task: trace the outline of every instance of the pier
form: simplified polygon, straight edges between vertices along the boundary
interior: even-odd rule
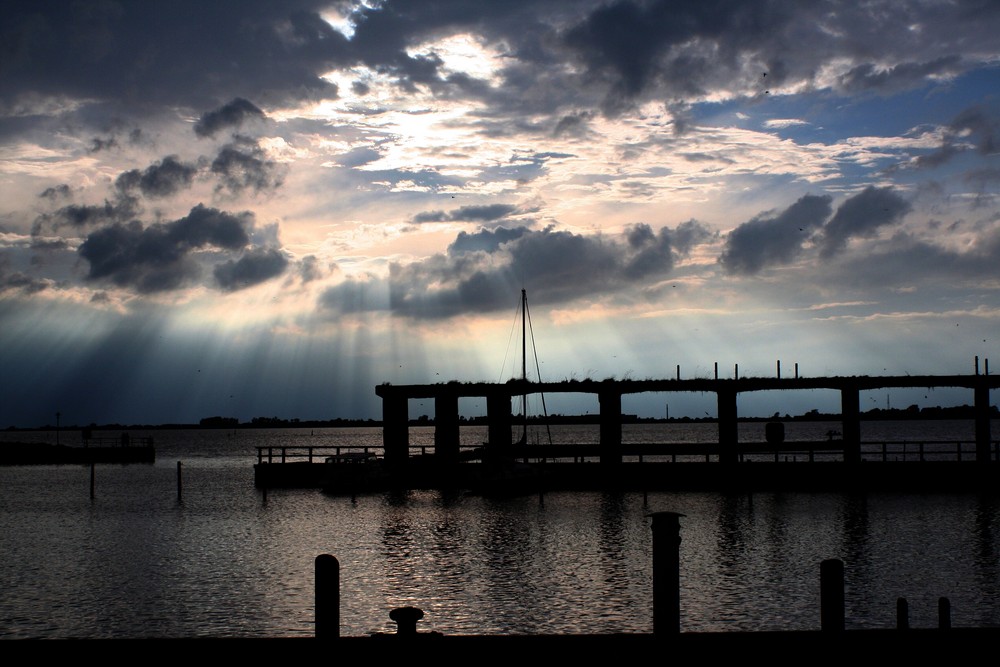
[[[793,489],[896,488],[915,491],[994,486],[1000,451],[990,432],[990,390],[1000,387],[1000,377],[980,373],[968,375],[918,376],[789,377],[739,377],[699,379],[677,379],[538,382],[514,379],[505,383],[451,383],[419,385],[379,385],[374,389],[383,402],[383,465],[398,472],[405,485],[424,486],[460,485],[472,461],[516,460],[544,471],[545,486],[556,489]],[[896,388],[968,388],[973,399],[975,440],[969,443],[933,442],[888,445],[862,442],[860,392]],[[766,443],[739,442],[737,397],[748,392],[819,389],[840,392],[840,439],[786,443],[781,421],[769,424]],[[718,407],[718,442],[710,444],[624,444],[622,440],[622,396],[649,392],[664,393],[694,392],[715,394]],[[514,443],[513,397],[557,393],[593,394],[599,403],[599,444],[549,445]],[[323,473],[314,466],[312,472],[279,471],[275,460],[304,462],[287,448],[258,450],[257,486],[284,486],[298,480],[305,485],[318,485]],[[460,446],[458,405],[461,398],[486,399],[488,442],[471,450]],[[434,446],[415,453],[409,439],[408,402],[413,399],[434,400]],[[308,461],[324,460],[309,448]]]

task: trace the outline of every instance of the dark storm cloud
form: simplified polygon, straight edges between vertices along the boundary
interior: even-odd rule
[[[255,120],[262,120],[266,117],[262,110],[246,99],[236,98],[227,104],[217,109],[204,113],[193,127],[197,137],[208,137],[213,136],[221,130],[238,129],[248,122]]]
[[[492,230],[481,230],[475,233],[460,232],[452,243],[447,248],[447,255],[455,255],[478,251],[483,251],[489,253],[495,252],[504,244],[521,237],[529,230],[525,227],[518,227],[511,229],[499,227]]]
[[[1000,150],[1000,113],[994,108],[976,106],[964,110],[954,118],[945,129],[941,146],[931,152],[917,157],[914,163],[919,167],[933,168],[941,165],[967,150],[974,150],[981,155],[990,155]]]
[[[50,287],[51,283],[48,281],[37,279],[20,272],[16,272],[6,275],[0,270],[0,295],[7,293],[20,293],[26,295],[34,294],[42,291]]]
[[[517,206],[505,204],[491,204],[489,205],[473,205],[463,206],[450,212],[438,211],[425,212],[416,214],[413,218],[414,223],[459,221],[466,222],[489,222],[498,220],[509,215],[517,210]]]
[[[215,266],[213,271],[216,281],[221,288],[227,291],[234,291],[255,285],[281,275],[288,266],[288,260],[282,252],[276,249],[250,249],[236,261],[230,260]]]
[[[124,172],[116,178],[116,186],[122,193],[130,193],[138,189],[143,195],[154,198],[170,196],[181,190],[190,186],[197,171],[197,165],[183,163],[175,156],[166,156],[162,161],[153,164],[142,171],[135,169]]]
[[[323,273],[319,265],[319,261],[313,254],[302,258],[299,265],[299,271],[300,277],[303,283],[311,282],[322,277]]]
[[[516,229],[484,230],[475,234],[461,234],[446,252],[412,264],[391,264],[388,283],[356,280],[343,283],[325,292],[320,299],[320,307],[335,312],[387,309],[394,314],[417,318],[436,319],[477,312],[488,312],[509,308],[512,295],[523,285],[531,285],[536,303],[558,304],[589,297],[596,298],[627,288],[643,286],[669,275],[678,259],[687,255],[693,246],[710,238],[712,234],[700,223],[690,221],[673,229],[665,228],[656,233],[647,225],[638,225],[630,229],[625,239],[578,235],[567,231]]]
[[[909,89],[934,76],[946,76],[960,73],[963,69],[961,56],[947,55],[928,62],[904,62],[892,67],[885,68],[879,67],[872,63],[864,63],[854,68],[839,78],[839,87],[844,91],[850,93],[876,91],[881,94],[889,94]]]
[[[12,108],[24,97],[111,101],[137,108],[164,105],[205,110],[226,101],[253,100],[264,107],[337,96],[336,86],[321,78],[329,71],[363,65],[409,90],[422,85],[443,97],[470,97],[483,100],[490,111],[552,114],[546,128],[569,132],[598,102],[607,113],[619,111],[644,98],[670,103],[678,132],[684,128],[683,104],[720,89],[751,97],[763,94],[762,73],[767,72],[768,87],[795,81],[824,86],[831,61],[853,63],[854,68],[837,83],[844,90],[893,91],[977,66],[995,57],[1000,15],[994,2],[902,3],[886,0],[861,3],[839,0],[808,4],[791,0],[578,0],[479,2],[444,0],[387,0],[366,6],[319,0],[197,2],[71,3],[7,0],[0,25],[4,67],[0,68],[0,108]],[[497,87],[463,73],[448,72],[437,54],[414,54],[411,48],[447,35],[469,33],[503,51],[506,64]],[[230,121],[255,115],[248,103],[231,103],[199,121],[199,131],[210,134]],[[348,9],[355,34],[348,38],[328,24],[320,13],[335,6]],[[961,60],[958,54],[981,54],[981,62]],[[367,82],[354,81],[355,92],[365,92]],[[232,106],[233,117],[220,113]]]
[[[911,209],[911,205],[891,188],[877,188],[870,186],[865,190],[842,203],[834,216],[824,227],[820,242],[820,255],[824,258],[829,258],[843,250],[851,238],[864,238],[874,236],[881,227],[898,223]]]
[[[235,196],[246,190],[251,190],[257,193],[276,189],[282,185],[284,174],[284,168],[274,161],[267,159],[263,151],[255,142],[245,139],[224,146],[213,161],[210,168],[211,172],[219,178],[220,184],[217,189],[227,189]]]
[[[8,0],[4,5],[0,42],[4,45],[4,65],[0,73],[0,99],[30,93],[89,99],[118,99],[130,105],[173,104],[204,108],[219,101],[241,96],[272,101],[334,96],[336,89],[319,76],[347,56],[347,40],[319,18],[317,12],[330,3],[322,0],[291,0],[280,3],[262,1],[205,3],[192,0],[169,2],[75,3]]]
[[[119,143],[115,137],[103,138],[96,137],[91,140],[91,145],[87,152],[96,153],[117,148],[119,147]]]
[[[135,215],[138,210],[138,203],[133,197],[125,196],[119,196],[113,201],[105,200],[103,204],[95,205],[83,205],[71,204],[60,208],[53,212],[40,215],[35,220],[32,227],[32,234],[36,235],[42,233],[46,229],[56,230],[62,227],[84,228],[126,221]]]
[[[70,198],[72,194],[69,186],[65,184],[60,185],[47,188],[38,195],[41,198],[51,201],[56,201]]]
[[[727,237],[725,247],[719,261],[728,274],[751,275],[771,266],[786,264],[797,258],[803,250],[803,245],[831,214],[831,196],[805,195],[778,215],[762,214],[736,227]]]
[[[199,264],[190,256],[192,251],[206,247],[234,251],[243,250],[249,243],[254,218],[248,213],[235,215],[199,204],[184,217],[169,223],[156,223],[144,228],[138,220],[126,224],[116,223],[91,233],[78,250],[81,257],[91,263],[87,279],[95,281],[106,280],[118,286],[134,289],[143,294],[181,288],[199,276],[201,272]]]

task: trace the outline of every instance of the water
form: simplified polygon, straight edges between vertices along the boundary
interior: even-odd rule
[[[916,495],[888,494],[775,493],[738,496],[714,493],[558,493],[502,501],[428,491],[340,498],[309,490],[271,490],[266,499],[252,486],[255,445],[377,444],[379,429],[252,431],[156,431],[158,461],[155,465],[97,466],[96,499],[89,499],[89,468],[74,466],[0,467],[0,635],[4,637],[81,637],[310,636],[313,632],[313,565],[316,554],[332,553],[341,561],[342,635],[394,631],[388,610],[409,603],[426,611],[419,628],[453,634],[621,632],[651,632],[651,538],[648,511],[682,511],[682,631],[814,629],[819,627],[819,562],[839,556],[846,564],[848,628],[893,627],[896,597],[908,597],[913,627],[934,627],[938,596],[951,598],[954,626],[1000,626],[1000,496],[966,494]],[[863,439],[883,430],[894,439],[971,439],[971,422],[864,424]],[[715,425],[684,427],[626,426],[625,441],[712,442]],[[825,433],[832,424],[789,425],[790,440]],[[411,441],[430,445],[432,429],[412,429]],[[183,460],[184,496],[176,498],[176,461]],[[482,442],[482,429],[462,429],[466,444]],[[4,439],[54,439],[51,434],[4,434]],[[744,424],[740,438],[753,438],[758,424]],[[813,430],[801,436],[792,427]]]

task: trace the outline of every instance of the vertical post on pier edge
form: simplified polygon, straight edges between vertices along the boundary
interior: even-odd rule
[[[487,398],[488,444],[493,454],[501,453],[509,447],[512,441],[511,408],[511,394],[491,393]]]
[[[738,433],[737,394],[735,390],[727,389],[721,389],[717,390],[718,410],[719,450],[719,463],[736,463],[738,459]]]
[[[387,464],[394,464],[405,463],[409,455],[408,412],[408,400],[404,394],[391,393],[383,396],[383,435],[384,457]]]
[[[848,463],[860,463],[861,459],[860,414],[860,406],[859,389],[855,386],[846,386],[841,389],[842,414],[843,450],[844,461]]]
[[[598,394],[600,413],[600,459],[602,464],[608,464],[621,463],[621,393],[616,390],[605,390]]]
[[[828,559],[821,562],[821,630],[825,632],[839,632],[845,629],[844,574],[844,562],[839,559]]]
[[[435,397],[435,454],[441,461],[456,461],[458,457],[460,440],[459,423],[458,398],[457,394],[448,394]]]
[[[666,511],[651,513],[653,537],[653,621],[654,635],[658,637],[674,636],[680,634],[680,576],[679,572],[680,556],[679,549],[681,541],[679,518],[686,516],[679,513]]]
[[[315,558],[315,637],[319,639],[334,639],[339,638],[340,623],[340,581],[339,562],[335,557],[329,554],[321,554]]]
[[[989,386],[986,380],[986,375],[981,378],[977,377],[977,383],[974,390],[974,410],[976,453],[976,462],[981,463],[988,463],[991,459],[991,426],[990,413]]]

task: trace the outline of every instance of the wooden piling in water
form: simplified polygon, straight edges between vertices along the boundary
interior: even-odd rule
[[[316,639],[337,639],[340,635],[340,582],[339,561],[333,556],[329,554],[321,554],[315,558],[315,635]]]
[[[946,597],[940,597],[938,601],[938,629],[943,630],[951,629],[951,609],[950,600]]]
[[[844,562],[839,559],[828,559],[821,562],[821,629],[825,632],[842,632],[845,628],[844,572]]]
[[[653,620],[654,634],[658,637],[677,636],[680,632],[680,601],[679,548],[681,541],[679,519],[685,515],[675,512],[656,512],[649,515],[652,519],[653,543]]]

